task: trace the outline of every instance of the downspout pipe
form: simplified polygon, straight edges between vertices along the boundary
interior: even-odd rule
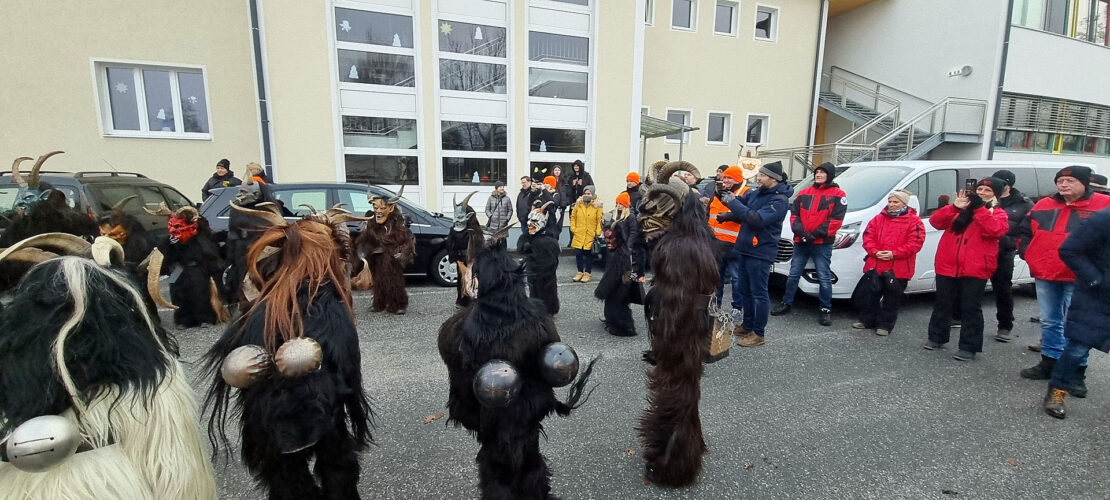
[[[991,128],[985,132],[984,137],[988,144],[988,149],[987,160],[993,160],[993,156],[995,151],[995,144],[993,132],[997,129],[1001,112],[1000,108],[1003,95],[1003,90],[1008,58],[1008,52],[1012,25],[1014,2],[1007,2],[1006,20],[999,72],[995,98],[994,115]]]
[[[814,71],[813,90],[811,102],[811,106],[810,125],[807,137],[807,145],[813,146],[815,138],[820,88],[822,75],[823,57],[825,47],[827,28],[827,20],[829,0],[822,0],[819,23],[818,42],[816,53]]]
[[[276,178],[276,173],[273,169],[273,164],[271,136],[271,123],[269,115],[269,108],[266,81],[266,74],[262,52],[262,38],[260,24],[260,6],[258,0],[249,0],[252,45],[255,68],[260,121],[260,126],[262,145],[263,163],[272,180]]]

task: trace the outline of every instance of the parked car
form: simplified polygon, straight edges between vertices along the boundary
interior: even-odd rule
[[[136,195],[140,198],[125,205],[124,211],[136,217],[148,230],[152,239],[156,241],[167,235],[167,217],[149,215],[143,208],[157,210],[162,202],[172,210],[193,204],[188,198],[172,187],[137,173],[123,172],[59,172],[49,171],[40,173],[40,180],[49,184],[66,195],[69,205],[78,211],[88,214],[94,220],[109,213],[114,205],[128,196]],[[0,176],[0,214],[13,209],[19,186],[11,181],[11,172],[2,172]]]
[[[967,178],[982,179],[1001,169],[1013,171],[1016,177],[1016,188],[1035,201],[1056,192],[1054,177],[1057,170],[1076,163],[1023,161],[878,161],[842,165],[848,168],[839,174],[841,165],[834,180],[847,194],[847,211],[842,227],[835,235],[831,263],[833,298],[842,299],[851,298],[860,278],[866,253],[863,249],[861,234],[870,220],[885,208],[888,193],[896,189],[904,189],[913,193],[910,204],[925,222],[926,238],[923,248],[917,255],[915,275],[908,283],[906,293],[935,292],[935,255],[941,233],[925,220],[946,201],[951,203]],[[779,254],[771,272],[788,277],[793,247],[793,234],[788,224],[784,224],[779,245]],[[815,268],[810,263],[799,282],[799,290],[815,297],[818,290]],[[1013,283],[1017,285],[1034,282],[1025,261],[1015,256]],[[795,187],[795,193],[811,185],[814,179],[810,175]],[[1093,169],[1095,165],[1085,164]]]
[[[431,212],[402,197],[398,204],[416,239],[416,255],[413,263],[406,268],[406,274],[425,274],[440,286],[454,286],[458,279],[456,265],[449,258],[444,245],[453,221],[442,214]],[[372,205],[367,199],[367,190],[382,196],[395,196],[394,192],[380,187],[354,183],[283,183],[270,185],[274,195],[291,214],[285,218],[290,221],[298,220],[308,213],[308,209],[299,205],[308,204],[319,210],[324,210],[338,203],[344,204],[344,208],[360,216],[373,209]],[[212,189],[211,195],[200,208],[200,213],[207,218],[217,239],[222,241],[226,236],[231,201],[237,193],[237,187]],[[353,238],[358,236],[361,224],[349,223]]]

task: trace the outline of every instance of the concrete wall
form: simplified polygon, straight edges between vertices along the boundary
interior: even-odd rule
[[[1014,26],[1011,32],[1011,40],[1004,87],[1005,91],[1019,93],[1076,100],[1110,106],[1110,50],[1100,46],[1055,34]]]
[[[8,161],[22,155],[35,157],[52,149],[66,150],[66,154],[51,159],[46,168],[61,171],[117,170],[137,172],[174,186],[195,201],[200,201],[200,189],[220,158],[229,158],[236,173],[243,174],[247,162],[261,160],[257,103],[246,1],[202,0],[187,2],[128,2],[124,1],[74,2],[53,0],[34,2],[0,2],[0,17],[5,23],[4,45],[0,52],[0,66],[6,70],[0,86],[0,158]],[[94,59],[126,60],[158,65],[196,65],[204,67],[207,82],[211,139],[123,138],[102,135],[92,63]],[[203,22],[189,22],[198,19],[198,13],[203,13]]]

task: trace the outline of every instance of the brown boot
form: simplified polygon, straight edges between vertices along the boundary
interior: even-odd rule
[[[1059,419],[1064,419],[1066,416],[1065,402],[1067,394],[1066,390],[1049,386],[1043,402],[1043,408],[1046,414]]]
[[[580,282],[582,278],[584,273],[580,271],[575,274],[575,275],[572,279],[572,281],[576,282]]]
[[[587,272],[583,272],[585,273],[582,273],[582,276],[579,281],[583,283],[585,283],[589,282],[591,278],[591,274]]]
[[[764,337],[753,333],[742,338],[738,341],[738,345],[742,347],[756,347],[764,345],[765,341]]]
[[[732,334],[739,339],[752,335],[754,335],[754,333],[743,328],[741,324],[736,324],[733,329]]]

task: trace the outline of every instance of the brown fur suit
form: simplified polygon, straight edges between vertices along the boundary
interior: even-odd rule
[[[383,310],[393,313],[404,314],[409,302],[404,280],[404,268],[413,261],[415,254],[415,239],[405,222],[398,206],[389,215],[383,223],[372,220],[367,221],[365,228],[356,240],[356,250],[368,263],[373,281],[373,294],[372,311],[378,312]]]
[[[652,287],[645,301],[656,366],[648,370],[649,406],[642,416],[638,430],[642,442],[646,480],[666,486],[685,486],[694,482],[702,466],[702,456],[706,449],[699,416],[700,380],[703,370],[701,358],[708,349],[712,326],[707,310],[708,300],[716,291],[718,272],[711,244],[713,237],[704,221],[707,216],[697,197],[680,181],[668,184],[668,177],[677,169],[689,171],[695,167],[685,162],[672,162],[658,170],[654,189],[649,185],[639,216],[639,221],[664,215],[665,226],[645,224],[655,230],[645,232],[645,237],[653,244],[651,263],[655,273]]]

